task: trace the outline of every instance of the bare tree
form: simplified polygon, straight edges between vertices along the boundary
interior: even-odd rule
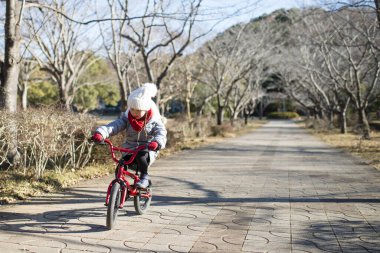
[[[186,114],[189,122],[193,121],[192,120],[191,109],[191,102],[193,97],[195,93],[195,90],[199,83],[198,83],[196,79],[193,75],[194,68],[196,67],[198,60],[199,60],[198,55],[193,55],[192,57],[188,57],[179,65],[182,71],[181,72],[183,79],[179,82],[183,82],[185,85],[184,98],[186,105]],[[201,74],[202,70],[199,70],[200,74]]]
[[[29,83],[31,79],[31,75],[37,70],[38,65],[36,61],[32,59],[23,59],[21,69],[20,67],[19,82],[19,90],[21,94],[21,100],[22,110],[26,110],[28,106],[27,94],[28,96]]]
[[[380,27],[380,0],[374,0],[376,8],[377,17],[379,29]]]
[[[107,0],[110,13],[110,21],[105,24],[99,22],[100,31],[103,41],[103,45],[106,50],[108,57],[117,76],[120,94],[122,111],[127,108],[127,98],[132,89],[131,79],[128,75],[128,71],[133,71],[134,69],[136,51],[135,46],[124,39],[121,35],[126,26],[128,18],[128,1],[123,2],[114,0]],[[121,19],[116,19],[119,17],[124,17]],[[134,85],[139,85],[139,82]]]
[[[220,39],[216,38],[213,42],[208,43],[202,50],[203,59],[201,61],[201,65],[204,70],[202,78],[202,82],[208,84],[212,91],[216,99],[216,106],[217,124],[221,125],[223,121],[225,109],[232,105],[232,122],[237,115],[252,98],[258,95],[257,91],[264,74],[264,60],[268,55],[271,46],[268,42],[269,35],[265,36],[267,24],[263,23],[260,29],[247,26],[237,26],[229,30],[229,36],[224,39]],[[250,29],[256,30],[256,32],[246,32]]]
[[[320,22],[315,22],[316,15],[314,16],[314,20],[308,23],[306,20],[306,25],[309,29],[309,33],[313,44],[316,45],[314,54],[319,56],[319,60],[312,60],[315,64],[314,67],[309,70],[317,78],[313,78],[313,85],[316,86],[326,84],[324,89],[319,91],[324,94],[325,99],[331,115],[330,122],[332,121],[332,113],[335,112],[339,113],[341,134],[347,133],[347,110],[351,100],[345,91],[344,86],[336,72],[337,66],[341,64],[341,60],[337,62],[330,50],[331,34],[335,32],[328,31],[324,25],[323,21],[326,15],[322,15]],[[344,66],[338,66],[344,68]]]
[[[329,10],[335,11],[344,9],[349,8],[362,8],[373,9],[375,12],[377,19],[378,26],[380,29],[380,0],[361,0],[341,1],[321,0],[318,3],[322,6],[328,7]]]
[[[221,125],[224,119],[224,111],[229,102],[230,97],[232,94],[234,89],[239,83],[248,73],[251,67],[251,62],[249,57],[245,58],[242,48],[238,47],[239,36],[241,31],[239,31],[236,38],[233,42],[230,52],[227,47],[222,47],[219,45],[208,45],[204,55],[205,58],[202,61],[204,69],[204,82],[209,84],[215,94],[217,106],[217,125]]]
[[[21,10],[23,10],[20,2],[16,0],[6,0],[5,25],[5,32],[4,36],[5,40],[5,48],[4,61],[1,65],[2,69],[1,71],[0,104],[0,108],[1,108],[10,113],[15,113],[17,110],[17,89],[21,58],[20,55],[20,45],[21,41],[20,30],[22,18]],[[20,155],[17,149],[17,124],[12,116],[9,120],[8,132],[11,137],[11,142],[7,143],[9,151],[7,154],[7,165],[16,165],[19,161]]]
[[[229,108],[231,113],[230,119],[231,125],[234,125],[235,119],[236,121],[238,114],[244,110],[246,114],[249,110],[249,109],[255,106],[262,95],[261,82],[264,77],[264,72],[263,70],[264,68],[258,61],[257,64],[251,68],[249,73],[241,81],[241,82],[234,87],[232,97],[232,103],[229,104]],[[245,119],[247,125],[248,114]]]
[[[42,9],[33,8],[28,13],[28,18],[26,21],[30,32],[30,44],[28,48],[29,51],[37,61],[41,69],[51,75],[59,90],[60,103],[68,109],[71,109],[71,104],[78,86],[78,80],[81,74],[92,64],[97,61],[92,51],[82,49],[91,45],[90,39],[83,36],[84,32],[81,25],[74,23],[58,13],[49,11]],[[78,2],[68,5],[64,2],[54,0],[52,4],[53,8],[57,10],[69,12],[71,16],[80,15],[83,10],[82,5]],[[91,37],[91,42],[95,39]]]
[[[332,14],[321,10],[311,10],[306,12],[303,21],[298,23],[293,31],[299,42],[293,51],[288,50],[289,55],[281,58],[288,60],[287,66],[298,66],[294,68],[289,68],[283,72],[289,71],[293,72],[293,76],[287,83],[293,85],[287,89],[302,104],[306,105],[310,108],[309,100],[313,105],[314,110],[319,113],[327,111],[331,123],[333,113],[339,113],[341,132],[347,132],[346,112],[351,101],[358,112],[359,124],[363,130],[364,138],[369,138],[369,127],[365,111],[370,100],[375,96],[378,89],[379,61],[379,51],[376,45],[379,40],[378,30],[374,21],[369,13],[356,8],[352,10],[341,10]]]
[[[198,54],[195,53],[178,59],[177,63],[168,74],[166,78],[165,85],[161,87],[161,105],[165,105],[168,102],[172,100],[184,101],[184,108],[182,109],[186,111],[187,119],[191,127],[193,118],[191,112],[191,108],[194,103],[194,96],[196,95],[196,89],[199,84],[197,77],[202,73],[202,69],[199,69],[199,63],[198,65],[200,59]],[[200,94],[198,94],[198,99],[200,98]]]
[[[354,12],[347,12],[343,11],[329,16],[328,20],[328,24],[333,30],[329,33],[330,37],[330,41],[324,44],[322,48],[327,58],[330,75],[336,83],[343,87],[351,99],[357,111],[359,120],[359,124],[363,132],[363,138],[370,139],[370,129],[366,113],[366,109],[371,98],[375,96],[376,89],[379,85],[380,63],[380,51],[377,50],[377,44],[380,40],[379,29],[377,25],[365,11],[358,10]]]
[[[19,72],[20,56],[20,44],[21,42],[20,29],[22,18],[20,12],[22,9],[21,2],[16,0],[6,0],[5,30],[5,47],[4,62],[2,68],[2,75],[0,95],[0,106],[6,110],[10,112],[17,112],[17,88]]]
[[[194,37],[194,27],[198,13],[202,0],[193,0],[183,1],[180,5],[170,1],[161,0],[159,1],[146,1],[143,10],[143,18],[137,22],[136,20],[128,20],[127,24],[122,36],[132,43],[138,50],[144,65],[147,81],[155,83],[159,89],[157,101],[160,105],[161,96],[160,91],[162,81],[167,75],[169,70],[178,57],[182,55],[190,43],[207,34],[207,32]],[[161,15],[164,14],[169,12],[168,15]],[[156,73],[152,72],[155,68]],[[161,60],[165,57],[165,61]],[[152,65],[156,65],[154,68]]]

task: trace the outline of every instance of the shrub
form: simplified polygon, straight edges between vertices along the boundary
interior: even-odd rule
[[[329,130],[330,129],[329,125],[330,125],[328,120],[324,119],[320,119],[310,118],[306,120],[305,121],[305,127],[309,129],[313,129],[317,132],[325,132]]]
[[[297,112],[272,112],[267,115],[268,120],[269,119],[292,119],[299,118],[299,116]]]
[[[195,138],[204,138],[210,135],[210,131],[209,127],[211,124],[211,119],[207,117],[201,117],[199,116],[195,117],[189,122],[184,114],[180,114],[176,118],[168,119],[166,126],[168,132],[167,135],[167,148],[175,147],[179,143],[183,143],[185,140]]]
[[[34,177],[40,178],[46,168],[54,169],[59,172],[61,172],[69,167],[76,169],[81,168],[88,163],[91,155],[92,147],[88,140],[95,123],[95,118],[87,115],[70,113],[65,111],[53,109],[45,109],[43,110],[30,110],[12,114],[5,112],[1,112],[0,117],[0,165],[9,162],[7,158],[11,152],[10,148],[12,143],[17,144],[17,150],[21,158],[18,162],[18,166],[24,169],[24,172],[33,170]]]
[[[219,136],[223,137],[228,133],[232,131],[232,126],[229,124],[221,124],[223,125],[219,125],[211,126],[211,130],[212,136]]]

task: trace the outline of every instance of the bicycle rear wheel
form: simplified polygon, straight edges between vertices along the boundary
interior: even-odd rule
[[[140,215],[144,214],[150,206],[152,197],[152,191],[151,187],[146,188],[148,189],[140,189],[138,195],[134,196],[134,207],[136,212]],[[147,195],[147,194],[151,195],[148,197],[142,195]]]
[[[118,210],[121,200],[121,195],[120,184],[117,182],[115,182],[112,187],[110,195],[109,204],[108,202],[107,217],[106,224],[108,229],[111,230],[114,226]]]

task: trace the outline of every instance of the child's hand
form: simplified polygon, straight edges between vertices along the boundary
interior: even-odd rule
[[[155,141],[153,141],[148,144],[148,149],[154,151],[159,149],[159,144]]]
[[[103,137],[100,133],[96,132],[95,132],[91,139],[92,139],[94,142],[99,143],[103,141]]]

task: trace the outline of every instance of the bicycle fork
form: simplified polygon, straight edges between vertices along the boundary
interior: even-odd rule
[[[121,191],[121,195],[120,204],[118,208],[121,209],[124,207],[125,202],[127,195],[127,187],[124,182],[119,182],[119,181],[115,179],[109,185],[107,191],[106,199],[105,204],[105,206],[108,206],[112,188],[115,183],[119,183],[121,187],[120,186]]]
[[[125,183],[125,182],[114,179],[109,185],[107,190],[107,194],[106,199],[105,206],[108,206],[111,193],[112,187],[115,183],[119,183],[121,187],[120,186],[121,192],[121,197],[120,204],[118,208],[121,209],[123,208],[126,200],[128,196],[126,195],[132,196],[136,196],[140,194],[141,197],[145,198],[149,198],[151,197],[151,193],[150,190],[147,190],[146,193],[139,192],[136,187],[133,187],[128,194],[128,187]]]

